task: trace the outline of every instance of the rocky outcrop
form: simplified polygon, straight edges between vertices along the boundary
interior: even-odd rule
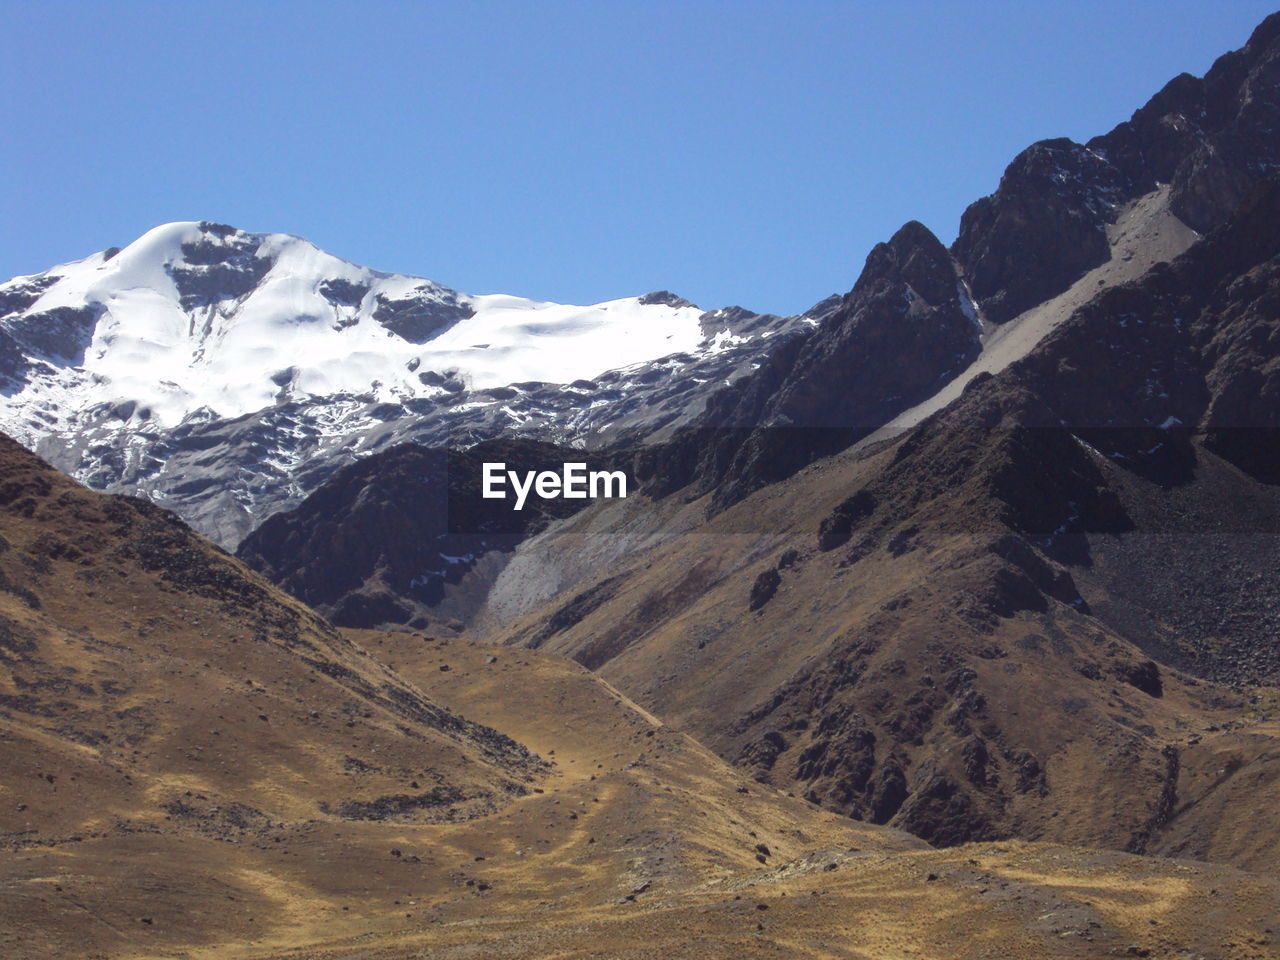
[[[1059,420],[1076,428],[1094,446],[1133,468],[1163,468],[1168,481],[1189,470],[1190,462],[1173,454],[1186,450],[1189,430],[1204,435],[1207,446],[1266,482],[1273,482],[1274,436],[1280,428],[1280,371],[1277,359],[1280,335],[1275,302],[1280,285],[1280,179],[1277,175],[1260,183],[1228,222],[1170,264],[1158,267],[1137,283],[1107,291],[1078,312],[1036,352],[1014,367],[1016,381],[1031,387],[1052,406]]]
[[[21,348],[23,356],[19,362],[24,372],[37,364],[46,367],[51,363],[76,365],[83,362],[85,352],[91,342],[96,324],[102,311],[95,305],[80,307],[58,307],[36,313],[27,313],[8,322],[3,331],[8,340]],[[20,375],[16,370],[8,374],[15,378]]]
[[[1173,79],[1128,121],[1083,145],[1062,138],[1031,145],[1008,166],[996,191],[966,209],[953,251],[987,320],[1001,324],[1059,292],[1108,257],[1105,230],[1123,203],[1170,183],[1170,209],[1186,224],[1203,233],[1225,222],[1252,189],[1280,164],[1280,145],[1273,132],[1280,127],[1280,16],[1268,17],[1254,32],[1245,47],[1220,57],[1203,79],[1184,74]]]
[[[411,343],[425,344],[458,322],[474,315],[474,309],[454,292],[434,290],[424,285],[415,290],[413,295],[398,299],[391,299],[381,294],[377,295],[377,306],[373,313],[375,319],[394,334]]]

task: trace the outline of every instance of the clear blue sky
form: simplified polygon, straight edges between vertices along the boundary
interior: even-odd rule
[[[300,234],[338,255],[375,268],[421,274],[467,292],[505,292],[568,302],[591,302],[667,287],[707,307],[738,303],[759,310],[794,312],[852,285],[869,248],[909,219],[921,219],[949,243],[965,204],[992,190],[1009,158],[1037,138],[1066,135],[1080,140],[1113,127],[1179,71],[1203,74],[1217,55],[1241,45],[1271,7],[1259,2],[819,2],[811,0],[382,3],[264,2],[0,2],[0,276],[29,273],[130,240],[157,223],[182,219],[216,219],[252,230]]]

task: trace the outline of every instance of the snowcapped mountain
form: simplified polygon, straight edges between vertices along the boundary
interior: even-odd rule
[[[382,402],[447,393],[428,372],[447,373],[473,388],[496,387],[519,381],[567,382],[601,373],[606,356],[618,367],[700,347],[704,340],[697,308],[677,301],[652,303],[633,298],[587,307],[567,306],[504,296],[467,296],[415,277],[380,273],[345,262],[294,236],[247,234],[211,224],[177,223],[157,227],[115,255],[100,254],[5,287],[37,294],[21,322],[6,324],[6,332],[34,351],[44,350],[50,369],[36,369],[15,408],[37,414],[50,402],[70,395],[91,406],[132,400],[134,416],[174,425],[200,410],[228,419],[261,409],[285,395],[308,396],[371,392]],[[42,327],[56,317],[65,317],[65,335],[51,341]]]
[[[469,442],[514,431],[581,445],[668,427],[697,413],[707,391],[754,368],[766,342],[809,326],[805,319],[762,316],[737,308],[707,313],[672,294],[658,293],[587,306],[562,305],[503,295],[470,296],[421,278],[379,272],[338,259],[302,239],[282,234],[253,234],[206,221],[158,226],[129,245],[0,285],[0,428],[92,487],[146,496],[175,510],[203,532],[231,546],[263,517],[298,500],[339,466],[392,441]]]

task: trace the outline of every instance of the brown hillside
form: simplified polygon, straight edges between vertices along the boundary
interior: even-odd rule
[[[602,537],[573,522],[524,546],[498,583],[493,605],[520,614],[513,597],[533,576],[575,585],[494,633],[497,639],[571,655],[760,777],[855,817],[898,826],[938,843],[1016,837],[1102,845],[1127,850],[1167,849],[1273,869],[1280,849],[1264,830],[1276,784],[1268,721],[1275,709],[1278,521],[1276,405],[1249,399],[1273,395],[1280,182],[1256,192],[1225,227],[1137,281],[1106,290],[1060,325],[1030,355],[996,375],[979,376],[952,404],[897,440],[851,449],[680,533],[666,503],[653,505],[647,543],[637,503]],[[1213,775],[1224,764],[1247,772],[1254,790]],[[1226,796],[1239,804],[1224,822]]]
[[[937,852],[902,832],[853,822],[752,781],[635,706],[584,668],[553,656],[409,634],[343,636],[152,506],[87,492],[7,442],[0,463],[4,626],[0,726],[0,955],[8,960],[166,958],[651,957],[1076,957],[1186,953],[1251,960],[1271,955],[1269,921],[1280,905],[1278,885],[1228,868],[1027,844],[982,845]]]

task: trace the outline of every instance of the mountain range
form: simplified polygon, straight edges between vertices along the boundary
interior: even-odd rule
[[[667,291],[580,307],[453,291],[432,281],[357,268],[293,236],[253,234],[206,221],[162,225],[125,247],[0,285],[0,462],[0,837],[12,854],[2,876],[13,905],[0,944],[18,956],[591,956],[1272,957],[1280,902],[1280,647],[1280,13],[1201,77],[1177,76],[1118,128],[1085,142],[1042,140],[1014,157],[993,193],[968,207],[950,247],[914,220],[872,250],[850,290],[788,318],[695,306]],[[533,471],[572,460],[626,473],[635,487],[624,500],[536,500],[523,512],[481,495],[482,463]]]

